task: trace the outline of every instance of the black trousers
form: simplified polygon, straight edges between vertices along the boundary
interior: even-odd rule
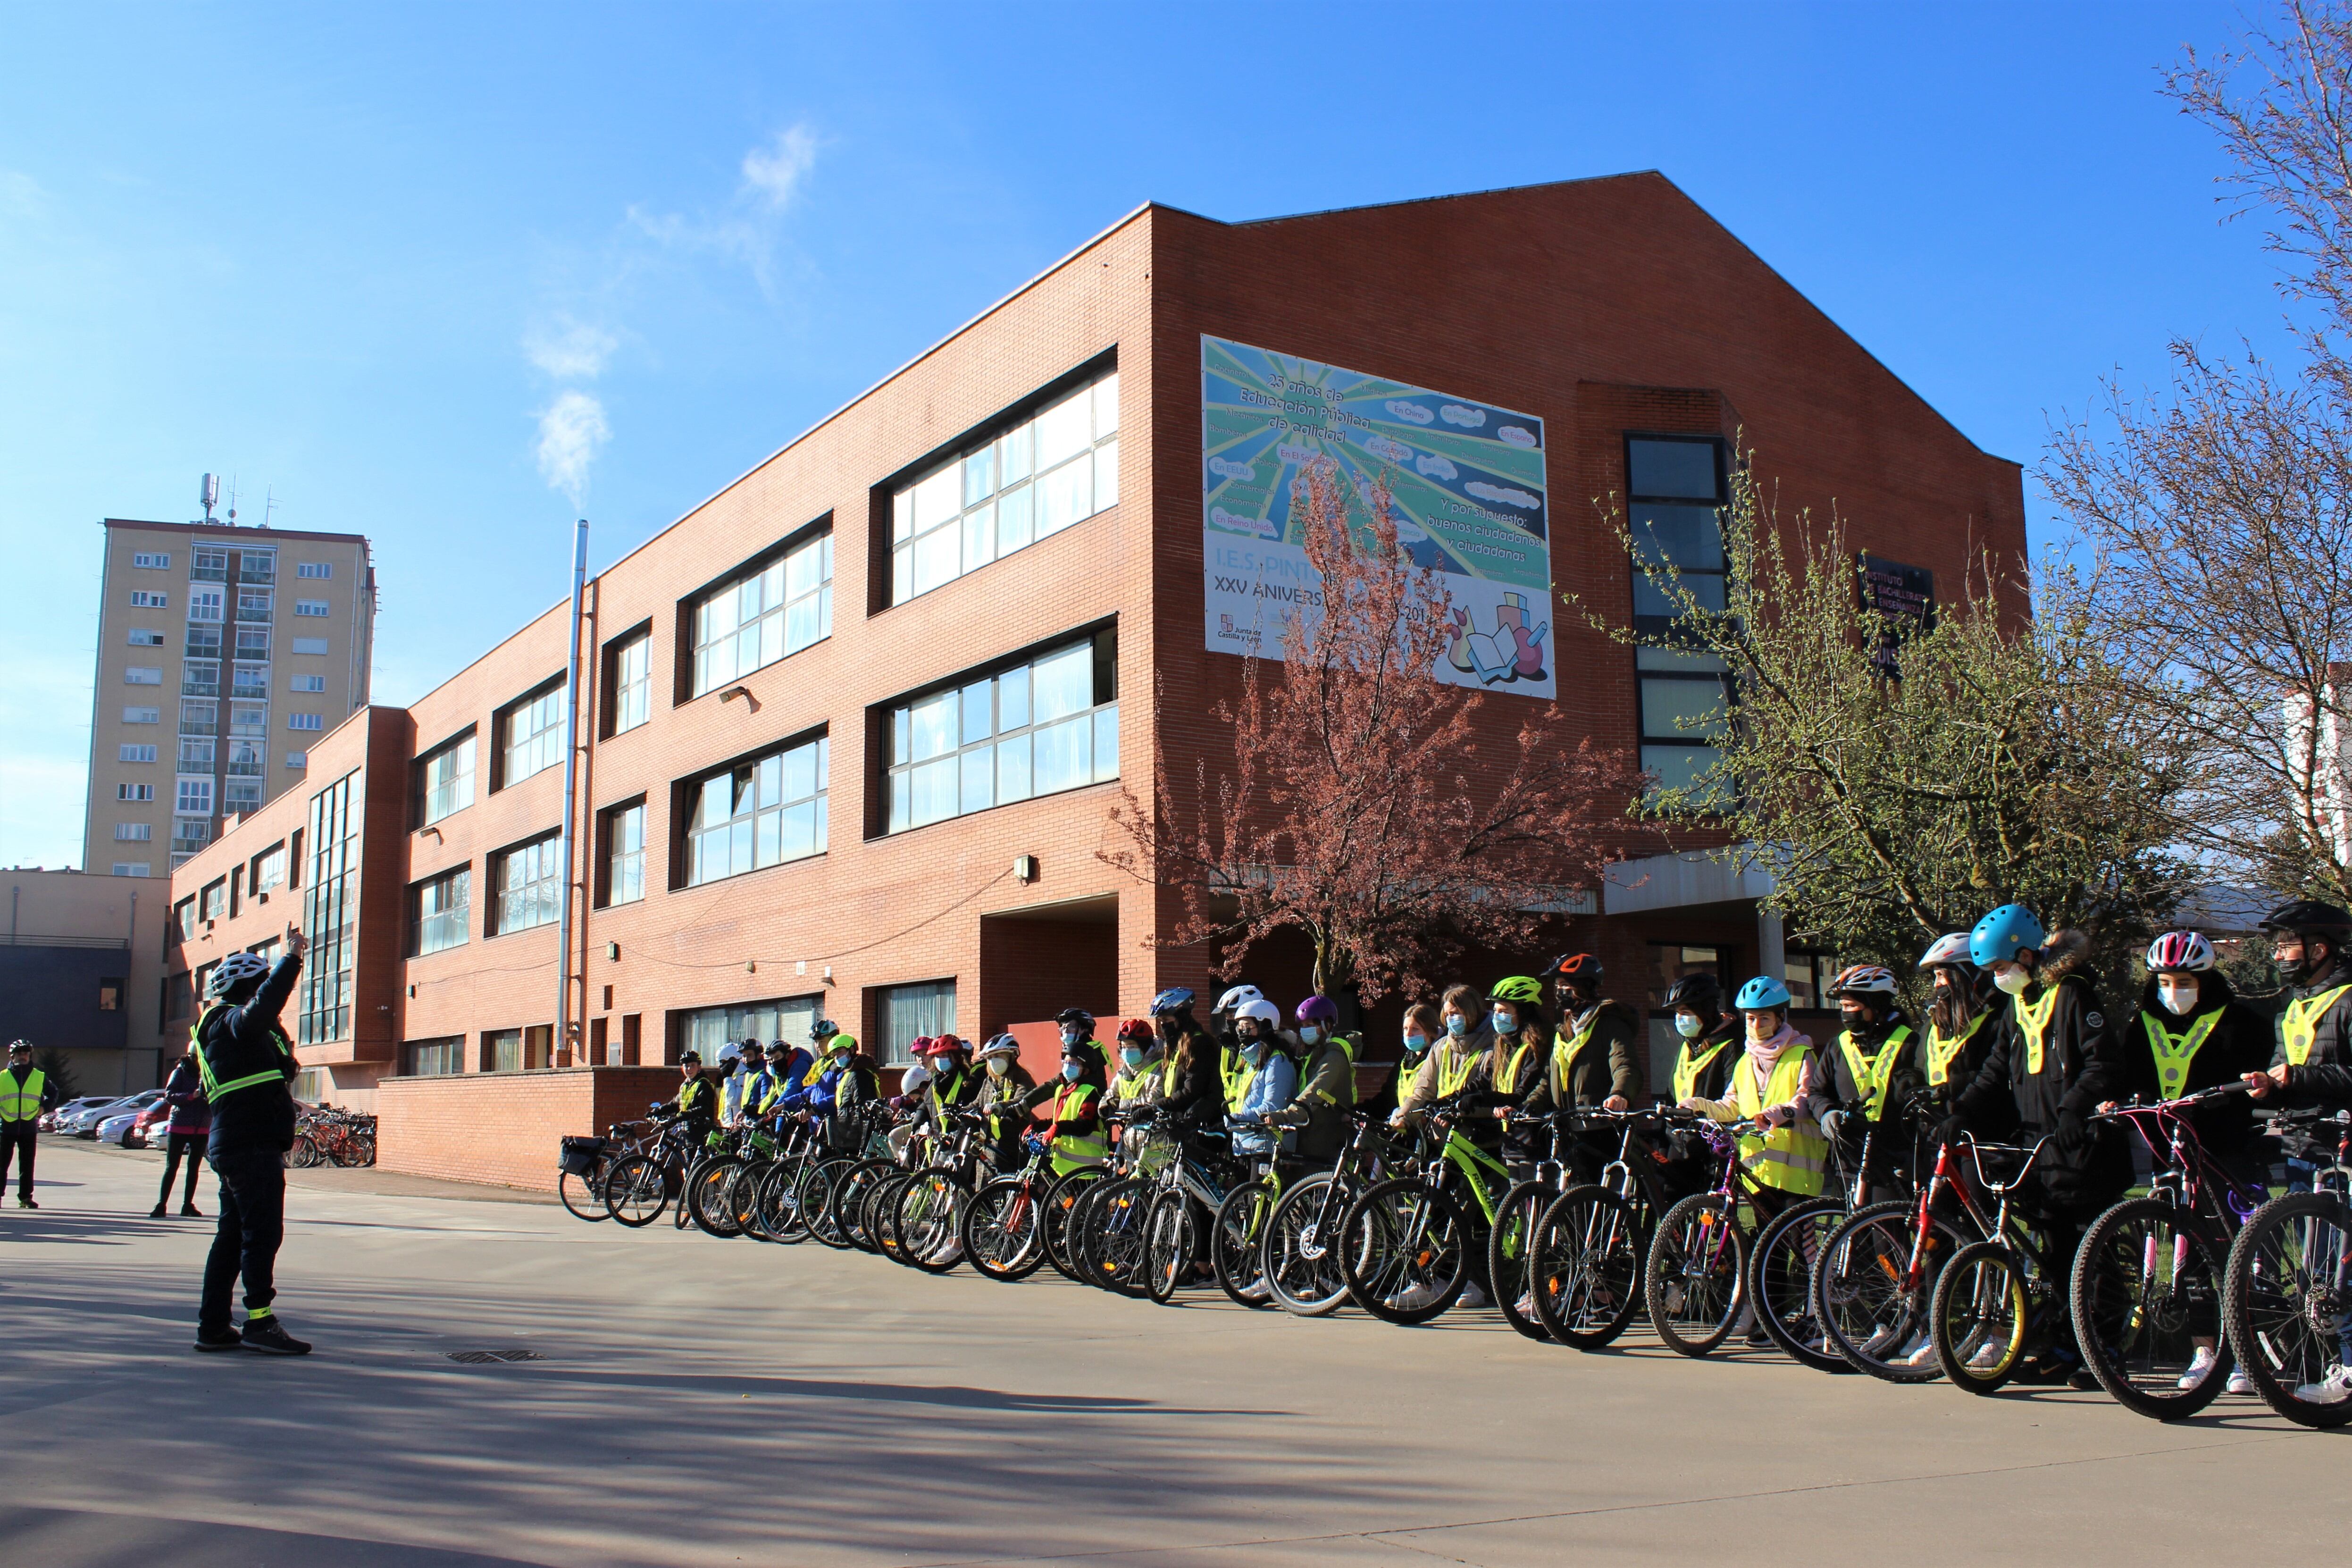
[[[199,1328],[224,1329],[230,1327],[232,1289],[242,1275],[248,1314],[268,1309],[274,1299],[274,1263],[282,1240],[285,1184],[284,1155],[277,1151],[238,1151],[210,1159],[219,1182],[217,1230],[205,1269],[199,1315]]]
[[[31,1120],[0,1122],[0,1190],[4,1190],[13,1155],[18,1173],[18,1194],[20,1199],[29,1197],[32,1189],[37,1140],[37,1124]]]
[[[183,1206],[193,1205],[194,1196],[204,1161],[204,1152],[209,1134],[172,1132],[167,1137],[167,1163],[159,1189],[158,1206],[167,1205],[174,1176],[185,1158],[186,1170]]]

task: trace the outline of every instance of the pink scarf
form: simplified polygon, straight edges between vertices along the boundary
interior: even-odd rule
[[[1761,1042],[1748,1039],[1745,1047],[1748,1056],[1754,1062],[1759,1088],[1768,1084],[1780,1055],[1791,1046],[1811,1047],[1810,1037],[1795,1032],[1786,1022],[1769,1040]]]

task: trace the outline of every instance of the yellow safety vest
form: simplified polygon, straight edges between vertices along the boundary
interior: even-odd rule
[[[1903,1047],[1912,1036],[1909,1026],[1897,1026],[1887,1037],[1874,1058],[1865,1059],[1853,1041],[1851,1030],[1842,1031],[1838,1042],[1859,1090],[1866,1099],[1868,1119],[1874,1121],[1882,1120],[1895,1067]]]
[[[1532,1037],[1524,1038],[1521,1045],[1509,1058],[1495,1076],[1493,1087],[1497,1093],[1510,1094],[1516,1091],[1521,1071],[1534,1050],[1537,1043]]]
[[[0,1068],[0,1121],[22,1121],[35,1120],[39,1116],[46,1080],[43,1071],[36,1068],[29,1070],[20,1085],[12,1072]]]
[[[1357,1047],[1356,1042],[1343,1036],[1334,1036],[1318,1047],[1318,1055],[1302,1069],[1302,1083],[1314,1075],[1327,1054],[1335,1047],[1343,1055],[1349,1070],[1349,1087],[1347,1106],[1354,1105],[1353,1073]],[[1342,1103],[1324,1090],[1314,1090],[1303,1098],[1316,1099],[1336,1106]]]
[[[1819,1195],[1822,1186],[1828,1143],[1816,1131],[1804,1131],[1810,1124],[1801,1119],[1759,1136],[1743,1136],[1738,1142],[1742,1162],[1758,1183],[1804,1196]],[[1793,1045],[1783,1049],[1768,1085],[1759,1094],[1750,1058],[1733,1069],[1734,1100],[1743,1118],[1753,1120],[1767,1104],[1790,1104],[1797,1100],[1810,1050]]]
[[[217,999],[205,1007],[191,1028],[192,1052],[196,1059],[200,1079],[207,1101],[217,1106],[224,1096],[247,1088],[287,1081],[288,1074],[275,1068],[223,1083],[217,1079],[202,1043],[201,1031],[210,1017],[229,1005]],[[294,1050],[281,1030],[273,1026],[269,1035],[289,1067],[296,1064]]]
[[[1238,1105],[1255,1070],[1238,1049],[1221,1047],[1220,1075],[1225,1092],[1225,1104],[1229,1108]]]
[[[1958,1036],[1948,1038],[1931,1026],[1928,1040],[1927,1065],[1927,1082],[1934,1087],[1941,1087],[1948,1081],[1951,1065],[1963,1047],[1979,1032],[1990,1014],[1979,1012]]]
[[[2062,986],[2053,983],[2037,1002],[2029,1003],[2021,994],[2012,999],[2017,1019],[2026,1039],[2028,1073],[2037,1077],[2042,1070],[2047,1038]]]
[[[2352,985],[2344,985],[2305,999],[2289,1002],[2282,1017],[2282,1035],[2285,1059],[2290,1065],[2299,1067],[2305,1064],[2315,1044],[2318,1020]]]
[[[1449,1099],[1461,1092],[1479,1058],[1485,1052],[1449,1045],[1438,1058],[1437,1088],[1439,1100]]]
[[[2177,1035],[2168,1031],[2152,1012],[2140,1015],[2154,1058],[2161,1097],[2166,1100],[2179,1099],[2194,1056],[2212,1033],[2226,1008],[2216,1008]]]
[[[1733,1043],[1727,1039],[1719,1041],[1703,1056],[1695,1058],[1691,1054],[1696,1042],[1685,1042],[1681,1047],[1671,1079],[1674,1103],[1694,1097],[1698,1078]]]
[[[946,1125],[946,1103],[940,1092],[940,1082],[936,1073],[925,1085],[924,1091],[929,1098],[932,1121],[935,1127],[944,1130]],[[950,1087],[950,1099],[961,1089],[965,1079],[964,1069],[958,1069],[953,1082]]]
[[[1094,1133],[1081,1136],[1064,1133],[1058,1130],[1064,1119],[1076,1120],[1095,1112],[1094,1101],[1100,1092],[1095,1086],[1083,1084],[1066,1087],[1056,1099],[1052,1118],[1054,1128],[1049,1151],[1057,1173],[1082,1166],[1106,1163],[1110,1151],[1098,1124]]]
[[[1572,1103],[1569,1088],[1570,1073],[1579,1055],[1591,1042],[1600,1016],[1600,1009],[1596,1007],[1588,1023],[1572,1036],[1559,1035],[1550,1063],[1555,1098],[1563,1107]]]

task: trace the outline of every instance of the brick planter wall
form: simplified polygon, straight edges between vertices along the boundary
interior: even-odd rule
[[[385,1079],[377,1089],[380,1168],[442,1179],[552,1192],[557,1179],[556,1153],[562,1136],[600,1133],[614,1122],[642,1117],[648,1103],[674,1098],[680,1078],[676,1068],[619,1067]]]

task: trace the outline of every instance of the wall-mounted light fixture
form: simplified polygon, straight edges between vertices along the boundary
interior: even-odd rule
[[[1038,874],[1036,857],[1030,855],[1023,855],[1015,858],[1013,863],[1013,871],[1017,879],[1024,884],[1035,881]]]
[[[720,695],[722,704],[740,697],[746,703],[749,711],[755,714],[760,710],[761,705],[746,685],[739,684],[729,689]]]

